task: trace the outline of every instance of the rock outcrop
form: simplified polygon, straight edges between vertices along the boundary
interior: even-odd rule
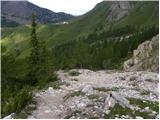
[[[94,92],[93,91],[93,87],[90,85],[86,85],[82,90],[82,92],[86,94],[88,96],[93,94]]]
[[[140,71],[142,70],[154,72],[158,72],[159,70],[159,35],[157,35],[153,37],[151,41],[146,41],[139,45],[137,49],[133,51],[133,57],[126,61],[125,61],[123,66],[124,68],[124,70],[129,71],[134,71],[138,70]]]
[[[123,17],[128,15],[131,9],[134,7],[132,3],[128,1],[108,1],[109,7],[109,13],[106,19],[108,22],[112,22],[117,21]]]

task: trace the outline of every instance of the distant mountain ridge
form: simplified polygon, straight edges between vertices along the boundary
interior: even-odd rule
[[[5,26],[15,26],[19,25],[26,24],[30,23],[30,18],[32,14],[32,13],[36,14],[38,22],[43,24],[48,23],[52,23],[64,21],[69,20],[75,17],[71,15],[61,12],[57,13],[47,9],[43,8],[42,8],[31,3],[27,1],[1,1],[1,6],[2,23],[2,27]]]

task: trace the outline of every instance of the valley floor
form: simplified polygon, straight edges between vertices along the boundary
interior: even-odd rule
[[[27,118],[45,118],[49,119],[54,118],[54,119],[59,118],[159,118],[159,104],[158,102],[159,98],[159,94],[158,90],[159,82],[158,74],[150,72],[142,71],[138,72],[106,71],[93,71],[85,69],[81,69],[77,70],[62,71],[58,71],[57,74],[60,80],[60,84],[61,84],[59,89],[52,89],[54,88],[51,83],[48,88],[44,90],[35,93],[35,99],[37,103],[36,108]],[[111,106],[107,103],[110,102]],[[112,96],[109,95],[112,94]]]

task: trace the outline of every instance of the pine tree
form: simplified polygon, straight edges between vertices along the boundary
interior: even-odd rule
[[[48,63],[49,61],[49,55],[47,50],[45,41],[41,41],[40,44],[40,58],[39,56],[40,64],[40,68],[39,73],[40,71],[39,80],[45,79],[46,76],[49,70],[49,66],[50,67]]]
[[[40,51],[41,53],[40,47],[40,43],[38,39],[37,40],[36,29],[36,20],[35,22],[36,18],[34,14],[32,16],[32,26],[31,39],[30,43],[31,49],[31,53],[29,59],[29,84],[33,85],[37,83],[38,81],[38,75],[40,71],[40,63],[41,65],[40,61],[41,63],[40,58]]]
[[[31,39],[30,43],[31,49],[31,51],[29,59],[29,72],[27,80],[27,84],[33,85],[37,85],[41,87],[46,84],[46,83],[50,81],[57,80],[55,75],[54,75],[51,67],[54,67],[49,63],[51,63],[50,61],[49,52],[46,47],[46,44],[44,40],[39,41],[37,38],[36,32],[36,28],[35,15],[32,15],[32,26]]]
[[[40,58],[41,68],[44,69],[48,69],[46,68],[47,66],[48,52],[47,50],[45,41],[41,41],[40,44],[41,51],[40,54]]]

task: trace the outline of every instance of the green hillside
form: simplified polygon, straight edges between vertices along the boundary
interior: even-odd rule
[[[90,33],[101,27],[103,27],[107,29],[110,25],[109,23],[106,23],[107,10],[108,8],[107,2],[102,2],[97,5],[94,9],[84,15],[77,18],[71,21],[69,21],[69,24],[63,25],[47,24],[49,25],[39,25],[37,29],[39,39],[44,40],[44,38],[47,42],[48,46],[48,48],[52,48],[53,47],[57,44],[59,44],[63,43],[67,41],[73,40],[77,38],[82,36],[86,36]],[[112,24],[115,28],[127,25],[142,26],[154,24],[158,24],[158,18],[157,20],[158,14],[158,6],[157,2],[136,2],[134,8],[131,12],[129,16],[127,16]],[[22,26],[14,28],[6,28],[2,29],[2,44],[5,44],[9,50],[13,52],[15,48],[15,47],[19,47],[21,51],[20,57],[25,57],[27,54],[29,50],[28,49],[28,44],[30,33],[30,29],[29,25],[25,26]]]
[[[143,26],[153,24],[155,23],[158,27],[158,22],[159,22],[157,18],[158,18],[158,13],[159,15],[158,9],[159,11],[158,1],[147,1],[143,2],[138,2],[136,3],[134,8],[131,12],[129,16],[127,16],[123,19],[122,19],[116,23],[115,22],[115,26],[122,26],[126,24],[138,26]]]

